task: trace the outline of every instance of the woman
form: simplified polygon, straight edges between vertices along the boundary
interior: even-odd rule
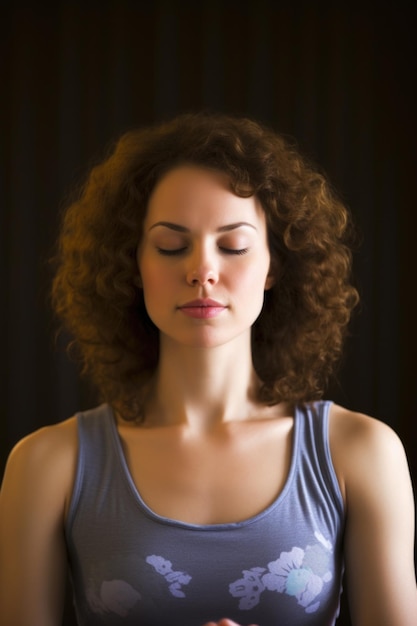
[[[78,198],[67,209],[62,225],[53,290],[54,307],[71,333],[85,372],[101,391],[101,405],[27,437],[10,454],[1,494],[1,551],[0,606],[7,626],[57,626],[61,621],[67,560],[69,564],[79,625],[186,626],[252,624],[261,626],[334,624],[338,614],[342,574],[346,571],[353,624],[363,626],[411,626],[417,623],[416,586],[413,559],[414,503],[406,457],[396,434],[382,422],[322,400],[325,387],[339,356],[350,315],[358,297],[350,283],[349,216],[324,179],[289,143],[256,122],[219,115],[183,115],[166,124],[125,134],[107,159],[93,169]]]

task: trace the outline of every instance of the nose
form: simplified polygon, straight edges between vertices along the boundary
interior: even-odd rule
[[[219,270],[214,253],[211,253],[207,250],[201,249],[195,249],[188,259],[188,265],[186,273],[187,282],[191,285],[196,285],[198,284],[202,286],[209,284],[213,285],[217,283]]]

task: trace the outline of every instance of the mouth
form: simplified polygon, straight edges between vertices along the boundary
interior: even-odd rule
[[[216,317],[226,310],[227,307],[221,303],[210,299],[198,299],[186,303],[178,308],[180,311],[189,317],[200,319],[208,319]]]

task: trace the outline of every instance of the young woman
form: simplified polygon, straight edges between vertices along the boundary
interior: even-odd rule
[[[77,200],[68,207],[62,224],[53,294],[55,309],[72,335],[85,372],[101,392],[101,404],[56,425],[39,430],[21,441],[10,455],[2,487],[0,505],[0,622],[8,626],[59,626],[62,614],[67,565],[71,575],[79,625],[192,626],[214,625],[319,626],[335,624],[339,608],[342,575],[346,567],[351,615],[355,626],[414,626],[417,622],[417,598],[413,558],[414,502],[404,447],[386,424],[322,399],[327,381],[341,352],[344,334],[358,295],[350,283],[349,216],[323,176],[308,164],[290,143],[253,121],[219,115],[189,114],[162,125],[125,134],[108,157],[92,171]]]

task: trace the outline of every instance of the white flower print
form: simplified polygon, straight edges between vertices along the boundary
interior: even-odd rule
[[[243,578],[236,581],[229,586],[229,591],[233,597],[240,597],[239,608],[244,610],[248,610],[256,606],[259,602],[260,595],[265,588],[265,586],[260,578],[262,573],[266,571],[265,568],[256,568],[256,567],[249,570],[243,570]]]
[[[323,586],[323,582],[322,578],[314,573],[310,568],[306,568],[303,563],[305,551],[299,548],[294,548],[289,552],[283,552],[277,560],[268,564],[269,573],[264,575],[263,580],[266,588],[272,591],[277,591],[295,597],[301,606],[306,607],[312,602],[321,591]],[[317,611],[318,605],[315,608]]]
[[[154,567],[155,570],[164,577],[169,584],[168,587],[171,594],[176,597],[181,598],[185,598],[185,594],[180,587],[189,583],[192,577],[184,572],[178,571],[173,571],[171,562],[160,556],[154,555],[146,557],[146,562]]]
[[[267,568],[256,567],[242,571],[244,577],[232,583],[229,587],[229,591],[233,597],[239,598],[239,608],[249,610],[259,603],[261,594],[266,590],[285,594],[294,597],[299,605],[308,613],[312,613],[318,610],[321,601],[317,600],[325,584],[333,578],[329,566],[330,551],[327,542],[320,536],[320,542],[311,546],[307,546],[305,550],[295,546],[288,552],[282,552],[277,560],[268,563]]]

